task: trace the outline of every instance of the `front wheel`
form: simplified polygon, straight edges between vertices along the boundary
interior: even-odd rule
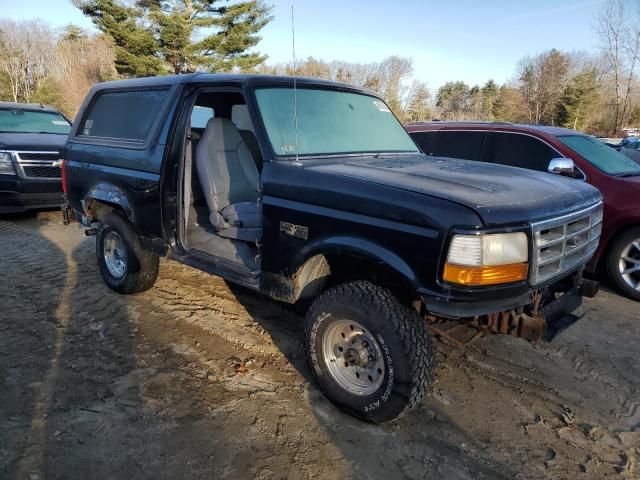
[[[324,293],[314,302],[307,315],[305,329],[305,344],[307,356],[315,380],[328,398],[342,409],[354,416],[373,423],[382,423],[398,418],[420,403],[433,382],[434,370],[434,354],[430,336],[425,321],[414,311],[404,306],[387,290],[365,281],[358,281],[337,286]]]
[[[107,214],[101,221],[96,238],[96,252],[98,264],[104,281],[111,288],[119,293],[128,294],[143,292],[153,286],[157,278],[159,267],[159,260],[158,256],[141,248],[138,234],[129,222],[116,213]]]
[[[627,297],[640,302],[640,228],[636,227],[629,230],[616,239],[611,246],[607,258],[607,271],[612,281]]]

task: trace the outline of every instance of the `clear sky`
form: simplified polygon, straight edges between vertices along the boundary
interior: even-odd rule
[[[435,89],[448,80],[462,80],[470,84],[483,83],[490,78],[502,83],[511,77],[519,58],[553,48],[568,51],[577,50],[594,51],[598,44],[592,28],[594,17],[603,0],[400,0],[396,1],[362,0],[265,0],[273,6],[274,21],[262,30],[263,39],[258,48],[273,64],[291,60],[291,3],[295,4],[296,54],[299,59],[311,56],[327,60],[342,60],[354,62],[373,62],[394,54],[410,57],[414,59],[414,76]],[[0,17],[16,19],[41,18],[58,27],[72,22],[90,29],[92,24],[67,0],[0,0]]]

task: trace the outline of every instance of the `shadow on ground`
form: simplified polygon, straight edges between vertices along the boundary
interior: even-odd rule
[[[159,280],[152,290],[136,296],[121,296],[109,290],[102,282],[95,262],[94,241],[73,227],[62,227],[54,217],[34,218],[0,219],[0,259],[5,279],[0,326],[0,478],[10,478],[512,478],[519,470],[549,477],[569,475],[591,467],[587,456],[605,455],[588,444],[572,445],[583,437],[575,411],[560,411],[562,397],[544,384],[556,377],[567,383],[579,375],[616,385],[614,366],[623,365],[628,353],[617,352],[615,365],[596,378],[589,363],[564,362],[576,370],[556,371],[563,357],[572,359],[575,348],[585,349],[582,330],[573,327],[563,332],[553,348],[528,346],[515,340],[487,339],[482,345],[502,362],[492,362],[490,353],[439,356],[440,379],[434,394],[421,407],[393,424],[374,426],[357,421],[334,408],[312,383],[303,353],[302,319],[294,309],[187,267],[163,261]],[[628,468],[619,446],[611,449],[610,468]],[[620,415],[635,408],[629,394]],[[571,403],[579,405],[578,391],[567,390]],[[622,320],[611,327],[631,328]],[[545,368],[535,372],[536,362],[544,362]],[[580,320],[589,326],[598,319]]]

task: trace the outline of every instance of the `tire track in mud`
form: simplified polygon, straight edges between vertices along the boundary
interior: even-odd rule
[[[49,407],[59,367],[59,358],[68,321],[67,309],[61,300],[64,296],[68,275],[74,273],[73,267],[67,264],[64,253],[52,242],[39,232],[0,220],[0,264],[3,268],[4,283],[3,293],[9,292],[3,303],[0,317],[5,325],[15,325],[8,337],[3,338],[3,343],[10,341],[13,345],[4,344],[4,348],[8,353],[3,362],[7,368],[7,378],[33,378],[37,380],[28,385],[28,390],[18,381],[11,381],[10,392],[5,392],[8,404],[1,407],[21,411],[20,419],[14,426],[16,430],[12,437],[18,447],[13,450],[18,459],[0,468],[12,468],[18,478],[27,478],[29,471],[41,469],[44,462],[41,446],[46,437],[46,424],[41,419]],[[22,349],[16,350],[15,345],[27,347],[27,356]],[[28,335],[37,338],[36,344],[29,342]],[[15,403],[15,394],[20,396],[19,403]],[[30,313],[27,304],[35,308]],[[14,317],[9,320],[5,316]]]
[[[210,436],[224,431],[225,440],[238,452],[224,458],[217,456],[214,473],[205,468],[182,471],[183,475],[223,477],[248,478],[259,476],[262,466],[281,476],[310,477],[319,473],[331,477],[379,478],[405,474],[406,478],[499,478],[498,472],[522,470],[523,477],[510,475],[506,478],[579,477],[578,463],[584,463],[587,478],[605,478],[602,473],[636,475],[632,438],[626,442],[600,434],[596,426],[587,431],[579,417],[560,405],[564,390],[520,364],[517,358],[473,351],[467,357],[449,352],[446,378],[437,386],[453,394],[453,403],[431,413],[426,410],[441,406],[430,399],[417,414],[400,420],[401,428],[363,425],[343,416],[295,371],[288,371],[287,358],[301,351],[301,318],[286,307],[243,289],[237,290],[218,278],[169,261],[162,261],[157,285],[144,294],[123,297],[110,291],[103,283],[96,266],[93,240],[83,238],[68,242],[59,227],[44,232],[66,254],[68,273],[57,270],[56,261],[42,251],[37,255],[12,247],[13,253],[0,251],[0,262],[13,255],[12,305],[18,303],[23,290],[45,281],[52,287],[28,299],[28,317],[43,316],[65,288],[65,274],[77,276],[73,296],[73,328],[67,334],[73,344],[89,341],[84,351],[95,358],[96,365],[89,368],[78,361],[81,376],[101,375],[97,383],[107,384],[113,392],[100,413],[81,413],[99,417],[95,433],[110,434],[112,423],[128,424],[125,414],[141,405],[154,413],[139,425],[134,437],[157,439],[149,422],[167,429],[165,421],[180,427],[174,432],[189,455],[180,460],[190,468],[202,439],[195,435],[198,426],[183,419],[192,417],[206,423],[208,418],[216,418],[203,432]],[[552,351],[535,351],[588,383],[590,378],[606,378],[606,370],[592,372],[590,354],[561,345],[555,358]],[[17,245],[31,242],[22,228],[0,222],[0,238]],[[135,360],[128,371],[117,366],[121,342],[131,337]],[[626,403],[621,399],[621,414],[637,415],[639,409],[625,390]],[[459,396],[465,381],[475,384],[467,399]],[[529,420],[524,427],[521,420],[528,413],[544,415],[544,421]],[[248,432],[261,442],[259,451],[247,446]],[[253,361],[247,372],[237,373],[237,362]],[[143,467],[149,467],[144,448],[137,445]],[[544,456],[549,447],[555,457],[546,466]],[[586,361],[570,361],[572,355],[586,355]],[[67,453],[79,460],[76,444]],[[131,386],[137,388],[139,399],[128,393]],[[83,389],[81,381],[66,386]],[[128,324],[128,330],[116,330],[119,324]],[[614,462],[617,451],[626,457]],[[528,428],[526,439],[518,434]],[[23,271],[35,270],[30,278]],[[596,459],[590,463],[583,460],[590,456]],[[504,402],[492,405],[492,398]],[[477,446],[475,439],[489,447]],[[45,243],[32,246],[41,250]],[[596,460],[610,463],[598,466]],[[489,468],[483,474],[481,464]]]
[[[178,319],[186,321],[201,328],[205,331],[218,336],[236,346],[262,357],[295,356],[301,354],[302,330],[302,319],[283,306],[250,291],[241,291],[236,294],[219,278],[204,275],[195,271],[184,272],[185,267],[163,262],[161,277],[152,292],[151,303],[156,307],[170,311]]]
[[[640,425],[640,391],[630,382],[620,382],[620,378],[626,378],[618,372],[620,368],[615,357],[608,359],[610,367],[618,374],[618,378],[614,377],[611,373],[603,372],[597,360],[589,357],[589,346],[580,347],[572,343],[567,343],[546,351],[544,355],[558,365],[558,368],[562,368],[562,363],[557,360],[564,361],[565,365],[569,366],[576,380],[598,385],[602,393],[609,398],[614,399],[618,404],[617,408],[607,411],[615,418],[623,420],[627,427],[634,428]]]
[[[97,269],[87,269],[83,285],[84,292],[76,298],[78,311],[87,313],[90,325],[105,325],[122,318],[135,326],[135,336],[141,336],[143,342],[151,342],[174,367],[202,387],[208,387],[214,381],[230,392],[242,390],[249,392],[274,392],[283,388],[291,389],[290,381],[272,381],[254,368],[238,376],[234,369],[248,361],[255,364],[258,357],[272,362],[282,357],[282,353],[270,339],[269,335],[253,320],[230,292],[225,292],[226,285],[216,277],[206,276],[195,270],[181,272],[182,266],[169,262],[163,262],[160,278],[153,288],[139,295],[121,296],[113,293],[104,285]],[[83,264],[95,265],[93,242],[86,242],[76,251],[77,261]],[[227,344],[225,358],[220,358],[220,342],[212,339],[211,334]],[[198,387],[193,387],[192,396],[201,400],[203,405],[211,403],[204,399]],[[227,401],[216,395],[222,405]],[[185,344],[186,337],[193,339]],[[177,269],[178,279],[173,277]],[[207,349],[207,344],[216,346]],[[216,285],[216,280],[223,285]]]

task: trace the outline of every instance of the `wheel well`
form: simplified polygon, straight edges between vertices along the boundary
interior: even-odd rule
[[[99,221],[106,215],[115,211],[120,213],[125,214],[123,207],[119,204],[106,201],[100,200],[93,198],[89,198],[86,203],[86,212],[91,219],[91,221]]]
[[[350,254],[322,254],[310,258],[300,269],[296,275],[298,300],[309,300],[331,287],[343,283],[361,280],[367,280],[389,290],[405,305],[410,305],[417,297],[414,287],[409,280],[397,271],[383,262]]]

